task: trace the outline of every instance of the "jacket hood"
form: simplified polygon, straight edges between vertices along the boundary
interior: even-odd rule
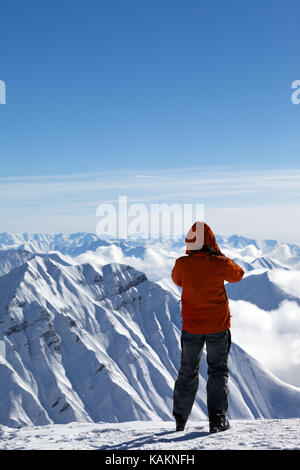
[[[223,255],[217,243],[213,232],[211,228],[204,222],[200,221],[196,221],[192,226],[188,232],[185,239],[186,245],[186,254],[190,254],[194,250],[200,250],[204,245],[208,246],[221,255]]]

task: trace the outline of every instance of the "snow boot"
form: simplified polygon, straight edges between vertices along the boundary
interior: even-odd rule
[[[215,433],[225,431],[229,429],[230,427],[229,421],[224,413],[220,412],[210,416],[209,421],[209,429],[210,433]]]
[[[175,416],[176,422],[176,431],[184,431],[186,423],[187,420],[179,416]]]

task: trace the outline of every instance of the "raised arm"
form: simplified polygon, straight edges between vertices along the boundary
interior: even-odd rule
[[[180,270],[180,266],[179,259],[177,259],[173,268],[171,275],[173,281],[177,286],[182,287],[181,274]]]
[[[229,258],[225,257],[222,259],[222,263],[221,270],[224,280],[231,283],[240,281],[242,278],[244,274],[244,270],[237,264],[232,260]]]

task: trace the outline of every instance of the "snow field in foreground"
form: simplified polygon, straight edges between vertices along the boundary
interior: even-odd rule
[[[35,427],[31,426],[15,429],[0,425],[0,449],[7,450],[88,450],[206,450],[300,450],[300,418],[286,419],[231,420],[231,430],[216,434],[208,434],[208,420],[198,421],[189,421],[184,432],[174,432],[174,422],[137,421],[121,423],[102,423],[94,424],[78,423],[60,424]]]

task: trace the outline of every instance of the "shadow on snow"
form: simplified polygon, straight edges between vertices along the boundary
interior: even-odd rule
[[[202,431],[197,432],[197,431],[190,432],[183,434],[174,430],[175,431],[165,431],[151,435],[147,435],[142,437],[137,437],[137,438],[114,445],[110,445],[106,446],[104,445],[99,448],[99,450],[120,450],[135,449],[147,445],[162,443],[173,443],[187,441],[207,436],[211,433]],[[171,435],[173,434],[178,437],[170,438],[163,438],[163,436]]]

